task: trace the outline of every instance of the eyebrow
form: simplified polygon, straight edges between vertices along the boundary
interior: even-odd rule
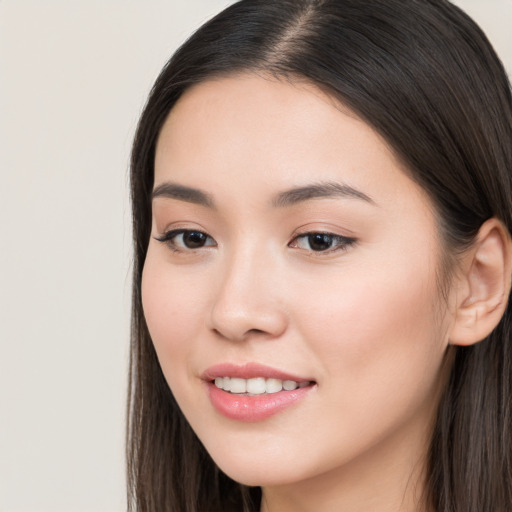
[[[159,197],[162,197],[179,200],[203,206],[210,208],[214,208],[214,202],[211,195],[198,189],[176,184],[174,183],[166,182],[157,186],[153,191],[151,195],[152,199]]]
[[[272,202],[273,206],[278,207],[286,207],[294,205],[298,203],[314,199],[320,198],[337,197],[359,199],[374,205],[377,204],[370,197],[361,191],[354,188],[346,184],[335,182],[326,182],[293,188],[278,194]]]
[[[337,197],[359,199],[374,205],[376,204],[370,197],[361,191],[343,183],[333,182],[325,182],[292,188],[280,193],[272,200],[271,204],[275,207],[288,207],[311,199]],[[151,195],[152,199],[162,197],[179,200],[203,206],[214,209],[215,205],[211,195],[198,189],[169,182],[166,182],[156,186]]]

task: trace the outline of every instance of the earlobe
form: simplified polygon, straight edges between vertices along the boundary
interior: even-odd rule
[[[462,278],[464,282],[464,293],[460,296],[449,340],[452,345],[468,346],[476,343],[487,337],[498,324],[505,311],[511,287],[512,257],[512,251],[510,235],[502,222],[495,218],[491,218],[481,226],[475,242],[464,257],[465,261]]]

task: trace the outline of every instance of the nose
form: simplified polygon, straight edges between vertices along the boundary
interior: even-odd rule
[[[282,274],[277,267],[275,259],[265,257],[261,254],[240,254],[225,263],[223,271],[219,273],[210,316],[210,328],[223,338],[234,341],[242,341],[253,336],[271,339],[276,338],[284,333],[288,324],[288,316],[284,307],[283,298],[278,276]]]

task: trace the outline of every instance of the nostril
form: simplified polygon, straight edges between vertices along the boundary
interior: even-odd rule
[[[260,329],[251,329],[245,334],[265,334],[265,331],[264,331]]]
[[[268,335],[264,330],[260,329],[250,329],[243,333],[240,337],[240,339],[244,339],[251,336],[255,336]],[[214,327],[213,331],[215,334],[223,338],[230,337],[232,336],[227,336],[220,330]]]

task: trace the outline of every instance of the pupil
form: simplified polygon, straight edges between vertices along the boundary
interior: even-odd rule
[[[330,248],[332,244],[332,236],[325,234],[312,234],[314,235],[309,235],[308,239],[311,249],[315,251],[319,251],[326,250]]]
[[[205,244],[206,240],[206,236],[202,233],[198,232],[192,232],[194,231],[185,233],[183,238],[185,246],[192,249],[201,247]]]

